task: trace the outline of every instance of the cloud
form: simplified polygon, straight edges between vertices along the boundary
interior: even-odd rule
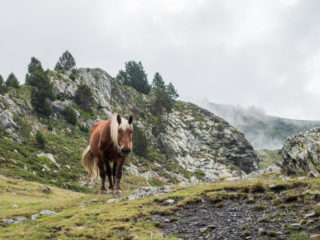
[[[142,61],[151,81],[154,72],[160,72],[167,82],[173,82],[183,99],[192,98],[207,98],[211,101],[220,103],[239,104],[244,106],[253,105],[264,108],[268,114],[301,119],[320,119],[320,109],[316,109],[320,99],[319,69],[320,51],[318,45],[320,38],[320,2],[316,0],[263,0],[259,1],[249,0],[226,1],[220,0],[173,0],[149,1],[145,0],[107,1],[39,1],[32,0],[26,1],[11,0],[0,2],[0,31],[3,36],[0,41],[0,73],[6,76],[11,72],[15,72],[22,83],[31,57],[37,56],[46,67],[53,68],[59,56],[67,49],[73,54],[79,67],[101,67],[114,76],[124,66],[124,62],[132,59]]]

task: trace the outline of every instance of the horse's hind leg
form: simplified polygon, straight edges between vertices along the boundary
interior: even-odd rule
[[[109,184],[109,189],[112,194],[114,189],[112,178],[112,172],[110,164],[108,160],[106,162],[106,170],[108,178]]]
[[[102,183],[101,188],[101,194],[105,194],[106,192],[105,183],[106,177],[106,173],[104,165],[104,162],[100,160],[98,165],[101,179]]]

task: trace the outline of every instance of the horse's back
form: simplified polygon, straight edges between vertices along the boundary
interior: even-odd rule
[[[90,148],[94,155],[97,156],[98,156],[99,153],[97,152],[99,151],[98,148],[100,137],[100,133],[106,121],[99,121],[95,123],[94,123],[91,128],[90,133]]]
[[[90,146],[91,150],[95,156],[98,156],[99,154],[99,150],[98,148],[100,140],[100,136],[103,129],[107,128],[110,123],[111,119],[107,119],[109,120],[102,120],[97,122],[92,125],[90,132]]]

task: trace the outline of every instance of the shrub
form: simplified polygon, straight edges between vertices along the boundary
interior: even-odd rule
[[[86,85],[83,84],[79,86],[75,94],[74,100],[83,110],[88,111],[90,110],[92,106],[94,101],[92,93],[90,88]]]
[[[255,183],[251,188],[251,192],[253,193],[258,192],[265,192],[266,190],[266,186],[263,184],[259,182]]]
[[[148,151],[148,141],[143,132],[138,126],[134,126],[133,135],[133,151],[136,155],[144,157],[147,157]]]
[[[198,169],[194,171],[193,174],[197,179],[201,179],[205,177],[205,173],[200,169]]]
[[[35,137],[35,138],[37,142],[40,146],[42,148],[44,148],[46,143],[46,140],[43,134],[39,131],[37,131]]]
[[[63,112],[63,116],[64,115],[66,121],[71,124],[74,125],[78,122],[77,121],[76,113],[70,106],[66,106]]]

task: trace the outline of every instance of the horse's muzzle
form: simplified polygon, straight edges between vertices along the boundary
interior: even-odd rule
[[[131,149],[129,148],[122,148],[121,151],[121,153],[126,155],[130,153],[131,151]]]

